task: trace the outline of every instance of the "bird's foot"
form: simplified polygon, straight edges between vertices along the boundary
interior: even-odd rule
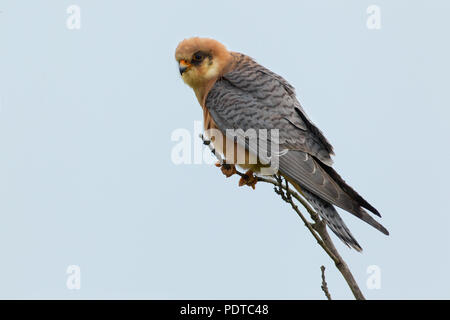
[[[218,161],[215,165],[220,168],[223,174],[228,178],[237,173],[235,166],[232,164],[222,164],[219,162]]]
[[[255,186],[258,180],[257,181],[257,176],[254,174],[252,170],[248,170],[241,178],[239,181],[239,186],[241,186],[245,185],[249,186],[253,189],[255,189]]]

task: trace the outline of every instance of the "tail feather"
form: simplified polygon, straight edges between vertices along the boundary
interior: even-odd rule
[[[312,193],[326,202],[347,211],[387,235],[390,233],[378,222],[369,215],[363,208],[371,211],[376,215],[380,215],[378,211],[365,200],[338,175],[336,171],[324,164],[319,160],[302,151],[296,150],[291,150],[279,158],[279,170],[282,175],[299,186],[303,190],[305,189]]]
[[[333,205],[327,202],[316,196],[312,193],[304,189],[301,189],[301,193],[305,196],[306,200],[310,203],[313,208],[326,223],[328,226],[343,243],[361,253],[362,248],[354,237],[341,218]]]

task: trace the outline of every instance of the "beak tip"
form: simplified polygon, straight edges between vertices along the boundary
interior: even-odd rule
[[[185,66],[180,66],[179,69],[180,75],[184,75],[182,74],[186,71],[187,67]]]
[[[188,63],[184,60],[180,60],[179,63],[179,69],[180,75],[184,75],[182,74],[187,70],[190,65],[189,63]]]

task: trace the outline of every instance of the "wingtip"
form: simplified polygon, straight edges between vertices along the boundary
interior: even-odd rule
[[[389,231],[382,225],[378,223],[377,222],[377,226],[374,226],[375,228],[387,236],[389,236]]]
[[[368,203],[366,202],[365,204],[361,204],[361,206],[362,206],[371,212],[375,215],[381,218],[382,217],[378,210]]]
[[[381,232],[386,235],[389,235],[389,231],[382,225],[371,216],[362,208],[364,207],[359,207],[359,211],[357,215],[356,213],[356,216],[364,221],[373,227]]]

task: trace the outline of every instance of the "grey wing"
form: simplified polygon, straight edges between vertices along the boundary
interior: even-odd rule
[[[290,151],[279,158],[279,170],[302,187],[307,189],[322,199],[351,213],[375,228],[385,234],[389,234],[387,230],[379,223],[374,219],[361,207],[361,203],[356,200],[343,190],[339,183],[332,179],[321,164],[307,153],[300,151]]]
[[[333,162],[330,156],[334,154],[333,148],[321,132],[311,121],[296,98],[294,89],[285,79],[260,65],[247,56],[241,55],[243,57],[236,71],[230,72],[217,82],[207,98],[207,106],[210,112],[225,113],[233,119],[227,119],[240,129],[279,129],[279,149],[296,150],[301,150],[313,155],[323,163],[331,166]],[[248,122],[240,116],[243,111],[249,117]],[[228,99],[227,103],[219,103],[224,98]]]
[[[280,150],[287,149],[287,153],[280,156],[279,161],[279,171],[322,199],[353,214],[387,235],[387,230],[371,217],[361,206],[363,206],[377,214],[376,209],[371,206],[349,186],[345,182],[331,167],[333,150],[331,146],[317,127],[309,120],[295,97],[293,89],[285,80],[252,61],[244,60],[237,70],[229,73],[217,81],[207,96],[206,105],[212,117],[221,131],[226,134],[227,129],[241,129],[245,131],[249,129],[278,129]],[[256,154],[259,150],[252,150],[250,145],[244,145],[251,152]]]

